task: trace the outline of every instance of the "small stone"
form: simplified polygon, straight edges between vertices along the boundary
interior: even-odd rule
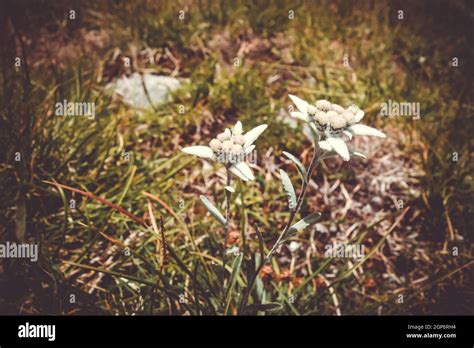
[[[227,245],[230,246],[235,245],[233,244],[238,244],[240,241],[240,232],[238,231],[230,231],[228,236]]]
[[[217,139],[212,139],[209,144],[209,145],[213,151],[218,151],[222,149],[222,145],[223,145],[221,141]]]

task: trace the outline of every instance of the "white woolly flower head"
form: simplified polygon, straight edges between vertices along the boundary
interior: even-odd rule
[[[239,177],[244,181],[253,180],[254,178],[252,171],[245,161],[245,157],[252,152],[255,147],[254,142],[263,132],[267,128],[266,124],[259,125],[248,132],[244,134],[242,124],[239,120],[232,129],[226,128],[223,132],[219,134],[209,142],[209,146],[192,146],[183,148],[182,151],[188,154],[195,155],[199,157],[209,159],[226,165],[232,173]]]
[[[353,135],[362,135],[386,138],[384,133],[376,129],[359,123],[364,116],[364,111],[355,105],[351,105],[346,108],[324,99],[319,100],[313,105],[293,95],[288,95],[298,110],[290,113],[292,117],[300,119],[308,123],[323,139],[319,143],[320,148],[329,152],[334,152],[340,156],[347,162],[350,158],[351,154],[345,142],[340,135],[344,134],[351,140]],[[355,155],[364,156],[357,152],[351,152]]]

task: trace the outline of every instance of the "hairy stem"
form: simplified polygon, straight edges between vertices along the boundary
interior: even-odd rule
[[[244,309],[246,305],[251,291],[253,287],[257,277],[259,273],[265,264],[269,262],[272,256],[280,244],[281,241],[287,233],[301,207],[304,200],[311,177],[313,172],[320,160],[321,151],[315,142],[312,158],[307,171],[306,176],[303,181],[302,187],[300,193],[298,197],[297,202],[295,209],[291,210],[290,216],[282,232],[262,262],[258,266],[249,283],[243,296],[241,304],[239,307],[239,314]]]
[[[225,234],[223,247],[222,251],[223,263],[223,273],[224,275],[223,286],[225,281],[226,263],[227,260],[226,255],[226,251],[230,226],[230,211],[231,193],[229,190],[225,189],[226,199],[226,215]],[[227,178],[226,186],[231,186],[232,176],[231,178],[231,173],[228,166],[226,170]]]

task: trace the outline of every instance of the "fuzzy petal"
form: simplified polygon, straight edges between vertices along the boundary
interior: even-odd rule
[[[360,122],[363,118],[365,114],[366,113],[362,110],[358,110],[358,111],[355,115],[355,121],[356,123]]]
[[[356,151],[350,151],[350,155],[353,156],[361,157],[362,158],[366,159],[366,155],[360,152]]]
[[[302,120],[306,122],[309,122],[310,120],[309,116],[307,114],[297,111],[293,111],[295,112],[290,112],[290,115],[295,118]]]
[[[300,112],[304,114],[307,114],[307,111],[308,103],[300,98],[296,96],[290,94],[289,97],[295,105]]]
[[[243,133],[243,130],[242,123],[239,121],[238,120],[233,128],[232,133],[235,135],[239,135]]]
[[[344,130],[343,133],[344,134],[350,139],[348,140],[352,140],[353,136],[353,134],[351,132]]]
[[[374,128],[364,125],[360,124],[356,124],[349,127],[349,131],[355,135],[368,136],[373,136],[377,137],[386,138],[386,135],[382,132]]]
[[[255,178],[252,171],[248,165],[244,162],[240,162],[236,164],[235,164],[230,167],[230,171],[235,175],[242,179],[244,181],[254,180]]]
[[[318,142],[319,146],[322,150],[328,151],[332,151],[333,150],[330,144],[325,140],[323,141]]]
[[[350,157],[348,148],[345,142],[339,137],[329,137],[328,136],[327,141],[332,148],[346,161],[349,161]]]
[[[245,141],[244,146],[245,147],[247,147],[253,144],[253,142],[264,132],[268,125],[264,124],[254,128],[248,132],[243,136]]]
[[[351,157],[360,157],[364,159],[367,157],[362,153],[357,151],[354,151],[350,150],[349,152]],[[333,150],[329,152],[328,152],[320,158],[322,159],[326,159],[337,156],[339,155]]]
[[[181,151],[185,153],[208,159],[215,159],[215,156],[213,151],[210,147],[206,146],[190,146],[192,147],[187,147],[182,149]]]
[[[255,148],[255,145],[251,145],[247,147],[244,150],[245,155],[247,155],[251,153]]]

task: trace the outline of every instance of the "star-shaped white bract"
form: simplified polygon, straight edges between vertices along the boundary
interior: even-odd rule
[[[224,132],[217,135],[217,137],[211,140],[208,146],[192,146],[183,148],[182,151],[189,154],[208,159],[225,164],[233,174],[245,181],[254,180],[253,172],[245,161],[245,156],[251,153],[255,147],[254,142],[263,132],[267,128],[267,124],[262,124],[243,134],[242,122],[238,121],[232,129],[226,128]]]
[[[330,102],[326,100],[319,100],[313,105],[293,95],[288,95],[296,106],[298,111],[290,112],[291,116],[307,122],[313,130],[319,134],[323,139],[318,143],[320,148],[329,152],[335,152],[346,161],[350,160],[351,155],[355,156],[366,157],[359,152],[349,150],[341,134],[345,134],[351,141],[353,135],[372,136],[386,138],[384,133],[374,128],[359,123],[364,116],[364,111],[356,106],[352,105],[345,109],[339,105]]]

